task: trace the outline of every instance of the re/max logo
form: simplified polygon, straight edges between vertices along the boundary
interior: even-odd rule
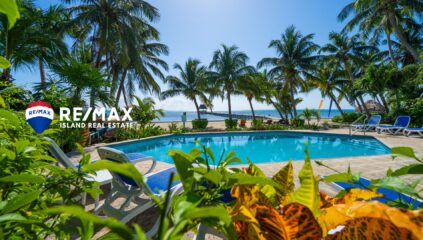
[[[36,110],[32,110],[28,111],[28,115],[30,116],[38,114],[48,115],[51,116],[51,112],[50,110],[42,109],[38,109]]]
[[[68,108],[60,107],[60,121],[87,121],[91,117],[90,121],[95,121],[100,118],[103,121],[133,121],[130,115],[132,108],[121,108],[123,115],[124,116],[120,116],[116,108],[111,108],[109,113],[106,118],[106,108],[93,108],[91,107],[85,110],[81,107],[76,107],[72,109]],[[72,114],[72,120],[71,119],[71,112]]]

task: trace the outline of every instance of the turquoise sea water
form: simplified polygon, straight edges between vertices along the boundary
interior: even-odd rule
[[[164,122],[181,121],[181,116],[184,111],[166,111],[164,116],[159,119],[154,122]],[[255,113],[258,116],[263,116],[276,118],[280,118],[280,116],[276,110],[256,110]],[[328,109],[321,109],[321,118],[332,118],[333,116],[340,115],[339,111],[335,109],[331,109],[330,115]],[[201,117],[213,121],[223,120],[226,118],[217,116],[211,115],[202,114]],[[187,120],[190,121],[197,118],[197,112],[187,112]],[[240,111],[233,111],[234,114],[238,114],[251,115],[251,110],[242,110]],[[345,109],[344,112],[353,112],[353,109]],[[214,111],[221,113],[227,113],[227,111]],[[299,115],[303,110],[298,110]]]
[[[311,159],[361,156],[387,154],[391,152],[389,148],[373,137],[328,134],[276,131],[274,132],[247,132],[227,133],[197,134],[175,135],[131,142],[122,144],[111,145],[110,147],[120,150],[126,153],[140,153],[154,158],[159,161],[173,163],[172,158],[165,153],[169,150],[181,150],[187,152],[196,146],[196,141],[200,142],[206,146],[211,147],[216,157],[219,158],[223,151],[227,153],[233,149],[245,164],[248,158],[255,163],[274,162],[281,162],[289,160],[304,160],[305,143],[308,142]]]

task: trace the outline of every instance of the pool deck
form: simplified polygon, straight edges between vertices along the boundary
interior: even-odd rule
[[[394,170],[411,163],[416,163],[415,160],[402,157],[398,157],[394,161],[388,153],[387,155],[379,155],[359,157],[349,157],[325,159],[311,159],[314,160],[320,160],[330,167],[340,171],[346,171],[349,164],[354,173],[361,173],[362,177],[373,179],[384,177],[389,168]],[[371,132],[365,134],[368,136],[373,136],[389,147],[407,146],[413,148],[418,156],[423,156],[423,138],[415,136],[407,137],[400,135],[396,136]],[[286,164],[286,162],[276,163],[265,163],[257,164],[264,172],[266,175],[271,176],[277,172]],[[314,174],[322,176],[334,173],[333,171],[313,163]],[[319,187],[321,191],[325,192],[331,195],[335,195],[338,191],[332,185],[325,183],[320,183]],[[303,165],[303,161],[293,161],[293,165],[295,172],[295,183],[298,188],[299,185],[298,173]],[[86,148],[86,151],[91,154],[93,160],[98,160],[99,158],[96,148],[100,146],[105,146],[105,144],[100,144]],[[319,133],[342,134],[348,134],[348,128],[334,129],[324,131],[319,131]],[[174,165],[162,162],[158,162],[155,171],[166,169]],[[409,175],[401,178],[411,182],[418,179],[418,176]],[[138,217],[132,221],[144,225],[146,217]],[[142,164],[136,164],[136,168],[143,172],[148,168]],[[76,155],[71,157],[73,161],[78,161],[80,156]],[[423,182],[418,185],[418,189],[423,189]],[[103,231],[99,231],[95,236],[101,236]],[[316,132],[314,131],[300,130],[303,132]],[[363,135],[363,133],[359,133],[355,135]],[[240,168],[246,165],[239,165]],[[149,224],[145,225],[148,229]],[[215,238],[206,238],[209,239],[217,239]]]

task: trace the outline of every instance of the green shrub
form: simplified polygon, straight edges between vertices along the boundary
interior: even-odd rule
[[[33,99],[30,91],[24,89],[20,87],[18,87],[12,84],[7,84],[1,83],[0,86],[0,95],[3,99],[7,107],[7,108],[18,111],[22,111],[26,109],[28,105]]]
[[[0,184],[2,208],[0,215],[2,222],[0,229],[3,238],[10,239],[44,239],[49,236],[59,239],[66,239],[71,230],[64,224],[69,220],[68,216],[57,213],[46,213],[44,210],[71,204],[76,205],[80,203],[74,199],[84,192],[90,193],[93,197],[100,192],[95,183],[89,180],[87,173],[54,165],[56,160],[48,155],[46,147],[47,142],[26,123],[23,116],[4,110],[0,110],[0,127],[1,131],[0,152]],[[80,163],[83,167],[90,162],[89,156],[84,155]]]
[[[265,128],[264,124],[263,119],[254,119],[253,121],[252,119],[252,124],[251,129],[256,130],[264,130]]]
[[[293,117],[290,121],[292,126],[295,127],[303,127],[305,123],[305,120],[298,117],[294,118]]]
[[[226,129],[235,129],[237,127],[238,121],[237,119],[231,119],[233,120],[227,119],[225,119],[225,125]]]
[[[115,132],[114,138],[111,140],[120,141],[131,139],[139,139],[148,137],[161,135],[165,133],[166,133],[166,131],[158,126],[154,125],[147,125],[146,127],[142,128],[127,128],[129,129],[121,128],[117,128],[114,130]]]
[[[206,119],[196,119],[192,120],[192,128],[194,129],[198,129],[202,130],[206,129],[208,124],[208,120]]]
[[[351,123],[357,120],[362,114],[357,112],[345,112],[343,118],[343,122],[347,123]]]
[[[339,123],[343,121],[343,117],[339,115],[332,117],[332,122],[336,122]]]
[[[423,126],[423,98],[418,98],[411,101],[409,106],[408,111],[412,119],[412,124],[419,127]]]

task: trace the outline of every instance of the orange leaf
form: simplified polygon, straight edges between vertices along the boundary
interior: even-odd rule
[[[296,203],[285,205],[282,210],[283,211],[282,215],[274,208],[266,206],[257,206],[257,219],[260,224],[260,227],[266,239],[275,239],[288,240],[295,239],[299,240],[306,239],[321,239],[322,235],[322,231],[318,223],[314,217],[310,209],[303,205]]]
[[[335,202],[338,203],[342,203],[347,204],[358,201],[368,200],[374,198],[381,197],[384,195],[382,194],[365,189],[353,188],[354,189],[350,189],[349,192],[340,199]]]
[[[369,202],[355,202],[348,204],[338,204],[322,210],[321,214],[319,217],[319,221],[324,229],[330,230],[335,228],[340,225],[345,225],[350,221],[360,218],[373,218],[385,220],[392,223],[395,227],[407,229],[413,233],[418,239],[423,239],[423,226],[422,228],[423,211],[408,211],[392,207],[376,201],[371,201]]]
[[[365,240],[381,239],[386,240],[418,240],[419,238],[412,233],[409,229],[396,226],[395,224],[388,220],[377,218],[370,218],[364,217],[362,218],[358,218],[347,222],[345,228],[341,231],[333,235],[330,235],[325,238],[327,240],[354,240],[358,239]]]

